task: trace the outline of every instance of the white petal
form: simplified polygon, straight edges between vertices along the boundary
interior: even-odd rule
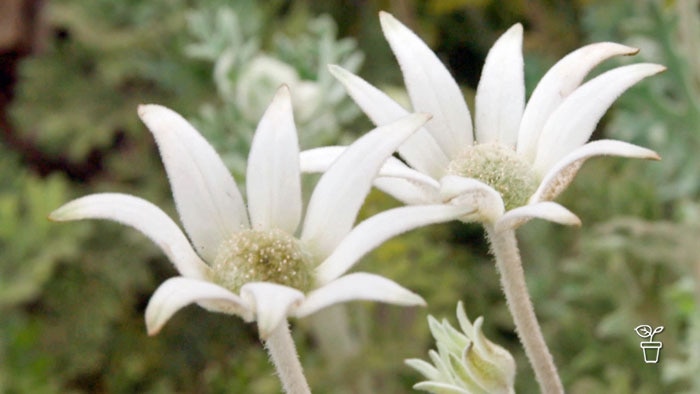
[[[426,225],[453,220],[462,216],[471,211],[471,207],[444,205],[415,205],[396,208],[382,212],[367,219],[356,226],[338,245],[330,256],[317,267],[317,278],[322,283],[328,283],[344,273],[366,254],[387,240],[404,232]]]
[[[474,221],[494,223],[502,216],[505,210],[503,202],[498,192],[488,185],[475,179],[451,175],[441,178],[441,193],[443,200],[458,206],[470,207],[472,212],[459,219],[466,222]]]
[[[416,205],[435,204],[441,202],[441,197],[439,191],[439,183],[435,181],[428,183],[418,182],[404,178],[390,177],[377,177],[374,182],[374,186],[380,190],[388,194],[407,205]]]
[[[310,149],[301,152],[299,156],[300,162],[300,171],[303,173],[325,173],[335,161],[348,148],[345,146],[327,146],[323,147]]]
[[[231,175],[211,145],[183,118],[172,110],[156,105],[141,105],[138,110],[139,115],[155,137],[167,172],[179,214],[189,237],[199,254],[207,261],[213,261],[221,241],[248,223],[243,200]]]
[[[176,277],[167,280],[159,286],[151,298],[146,309],[145,318],[149,335],[156,335],[169,319],[182,308],[195,302],[216,302],[222,307],[227,306],[226,313],[241,315],[245,320],[250,320],[251,312],[240,297],[224,288],[210,282],[181,277]]]
[[[540,134],[548,118],[561,102],[579,86],[587,74],[599,63],[614,56],[623,55],[632,55],[638,52],[638,49],[619,44],[608,42],[602,42],[585,46],[568,54],[553,66],[542,78],[531,95],[523,114],[518,137],[517,152],[527,158],[530,163],[534,161],[538,142]]]
[[[445,174],[447,168],[450,161],[448,154],[443,151],[426,128],[420,128],[417,132],[408,138],[397,150],[400,156],[411,166],[417,170],[433,178],[438,179]],[[459,147],[459,151],[466,148]]]
[[[412,205],[436,203],[440,201],[439,190],[439,182],[428,176],[410,168],[394,157],[389,157],[380,170],[378,176],[374,181],[374,186],[397,199],[405,204]],[[315,148],[304,151],[300,153],[301,172],[324,173],[332,164],[347,148],[342,146],[331,146],[329,147]]]
[[[657,160],[661,158],[652,150],[621,141],[611,140],[598,140],[587,144],[575,150],[567,155],[555,164],[545,175],[537,190],[530,199],[530,203],[541,201],[552,200],[562,192],[573,179],[583,162],[589,158],[602,155]]]
[[[546,201],[527,205],[513,209],[505,213],[501,219],[496,224],[495,228],[497,232],[508,230],[513,230],[524,224],[528,221],[534,218],[542,219],[565,225],[573,225],[578,226],[582,223],[577,216],[559,204],[550,201]]]
[[[311,173],[322,173],[328,170],[333,163],[348,149],[344,146],[327,146],[327,147],[308,149],[300,153],[301,171]],[[429,176],[424,174],[409,167],[395,157],[389,156],[381,168],[377,176],[386,177],[396,177],[435,187],[439,186],[439,182]]]
[[[425,306],[425,302],[421,297],[390,280],[381,276],[367,273],[354,273],[339,278],[308,294],[305,301],[295,312],[296,317],[303,317],[314,313],[319,310],[334,304],[358,300],[374,301],[394,304],[404,306]]]
[[[430,118],[425,114],[413,114],[389,125],[380,127],[364,135],[350,146],[321,177],[310,199],[301,239],[311,245],[318,259],[325,259],[345,235],[350,231],[360,208],[371,187],[373,180],[386,160],[403,141]]]
[[[405,109],[384,93],[362,79],[338,66],[330,65],[329,70],[344,86],[349,94],[358,105],[376,125],[383,126],[409,114]],[[449,161],[448,157],[425,128],[422,128],[404,142],[398,149],[399,154],[414,168],[435,178],[439,178],[447,166]]]
[[[378,176],[385,177],[391,177],[400,178],[428,186],[438,187],[440,183],[433,178],[409,167],[397,158],[390,156],[386,161],[380,170]]]
[[[513,26],[498,39],[487,55],[476,93],[475,103],[476,113],[475,119],[476,139],[478,143],[484,143],[497,142],[514,148],[517,141],[517,134],[525,102],[524,67],[522,52],[522,42],[523,30],[522,25],[518,23]]]
[[[304,299],[304,294],[298,290],[290,287],[268,282],[254,282],[245,284],[240,291],[241,296],[255,313],[255,318],[258,324],[259,335],[262,340],[266,339],[270,334],[281,322],[286,321],[287,316],[301,304]]]
[[[414,33],[391,15],[385,12],[380,12],[380,21],[385,36],[400,65],[406,86],[412,102],[414,111],[425,112],[433,115],[433,119],[425,126],[448,157],[455,157],[467,146],[471,145],[473,140],[470,114],[459,87],[446,68],[431,49]]]
[[[663,71],[665,67],[653,64],[635,64],[616,68],[604,73],[576,89],[552,114],[547,121],[541,135],[533,168],[542,175],[563,157],[586,142],[590,137],[597,123],[614,100],[627,89],[642,79]]]
[[[282,86],[277,92],[259,123],[251,145],[246,176],[249,214],[252,227],[257,230],[274,228],[275,227],[293,235],[300,221],[302,209],[299,155],[299,147],[289,90],[286,86]]]
[[[386,94],[369,83],[360,77],[336,65],[328,65],[329,71],[344,87],[349,95],[366,114],[375,125],[385,125],[407,115],[409,112]]]
[[[131,195],[114,193],[100,193],[86,196],[72,201],[52,212],[49,218],[56,221],[63,221],[87,219],[103,219],[112,220],[132,227],[140,231],[160,247],[182,276],[203,279],[208,277],[209,267],[199,258],[178,226],[160,208],[145,200]]]

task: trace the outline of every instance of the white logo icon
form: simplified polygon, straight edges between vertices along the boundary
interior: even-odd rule
[[[643,351],[645,362],[654,364],[658,362],[660,351],[663,345],[661,341],[653,341],[653,336],[663,331],[665,326],[660,326],[653,329],[648,325],[640,325],[634,329],[638,335],[643,338],[649,338],[649,341],[643,341],[639,344]]]

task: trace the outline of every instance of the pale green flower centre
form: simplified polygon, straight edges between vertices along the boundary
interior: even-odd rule
[[[538,184],[538,178],[528,162],[524,160],[511,148],[498,144],[487,143],[471,146],[449,163],[447,174],[477,179],[487,184],[500,193],[507,210],[526,205],[530,196],[536,191]]]
[[[314,279],[311,261],[311,255],[304,250],[298,240],[285,232],[277,229],[270,230],[244,230],[236,233],[220,245],[212,267],[214,274],[214,281],[225,288],[237,293],[245,283],[262,281],[275,283],[295,288],[305,292],[312,288]]]

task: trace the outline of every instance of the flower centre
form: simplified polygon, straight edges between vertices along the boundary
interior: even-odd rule
[[[224,287],[237,293],[245,283],[260,281],[271,282],[295,288],[305,292],[311,289],[313,285],[313,273],[310,254],[306,253],[296,239],[283,231],[276,229],[271,230],[244,230],[236,233],[220,245],[212,267],[214,274],[214,281]]]
[[[536,191],[538,184],[538,178],[528,163],[516,154],[511,148],[498,144],[487,143],[471,146],[449,163],[447,174],[477,179],[487,184],[500,193],[507,210],[526,205],[530,196]]]

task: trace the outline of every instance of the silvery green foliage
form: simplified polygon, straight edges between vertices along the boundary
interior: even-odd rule
[[[463,304],[459,302],[457,308],[457,316],[461,332],[456,329],[446,320],[440,322],[432,316],[428,317],[430,330],[436,342],[437,351],[431,350],[429,354],[432,364],[419,359],[410,359],[405,362],[425,376],[427,380],[414,385],[414,389],[427,391],[438,394],[459,394],[514,393],[514,386],[516,367],[514,359],[508,351],[488,340],[482,332],[483,317],[477,318],[473,325],[469,320],[464,310]]]
[[[363,54],[358,51],[355,41],[349,38],[338,39],[336,23],[328,16],[314,17],[301,24],[296,20],[285,28],[285,22],[269,23],[269,12],[254,2],[243,1],[213,9],[193,11],[189,17],[189,28],[194,40],[185,50],[189,56],[211,63],[212,75],[218,94],[218,100],[202,104],[199,115],[193,121],[222,156],[226,164],[240,178],[245,172],[245,154],[249,148],[256,124],[279,86],[284,83],[290,87],[302,148],[322,145],[337,142],[343,127],[357,116],[359,111],[346,97],[342,88],[327,71],[326,64],[337,64],[357,72],[363,60]],[[299,32],[287,33],[299,25],[304,26]],[[272,31],[263,30],[263,26]]]

